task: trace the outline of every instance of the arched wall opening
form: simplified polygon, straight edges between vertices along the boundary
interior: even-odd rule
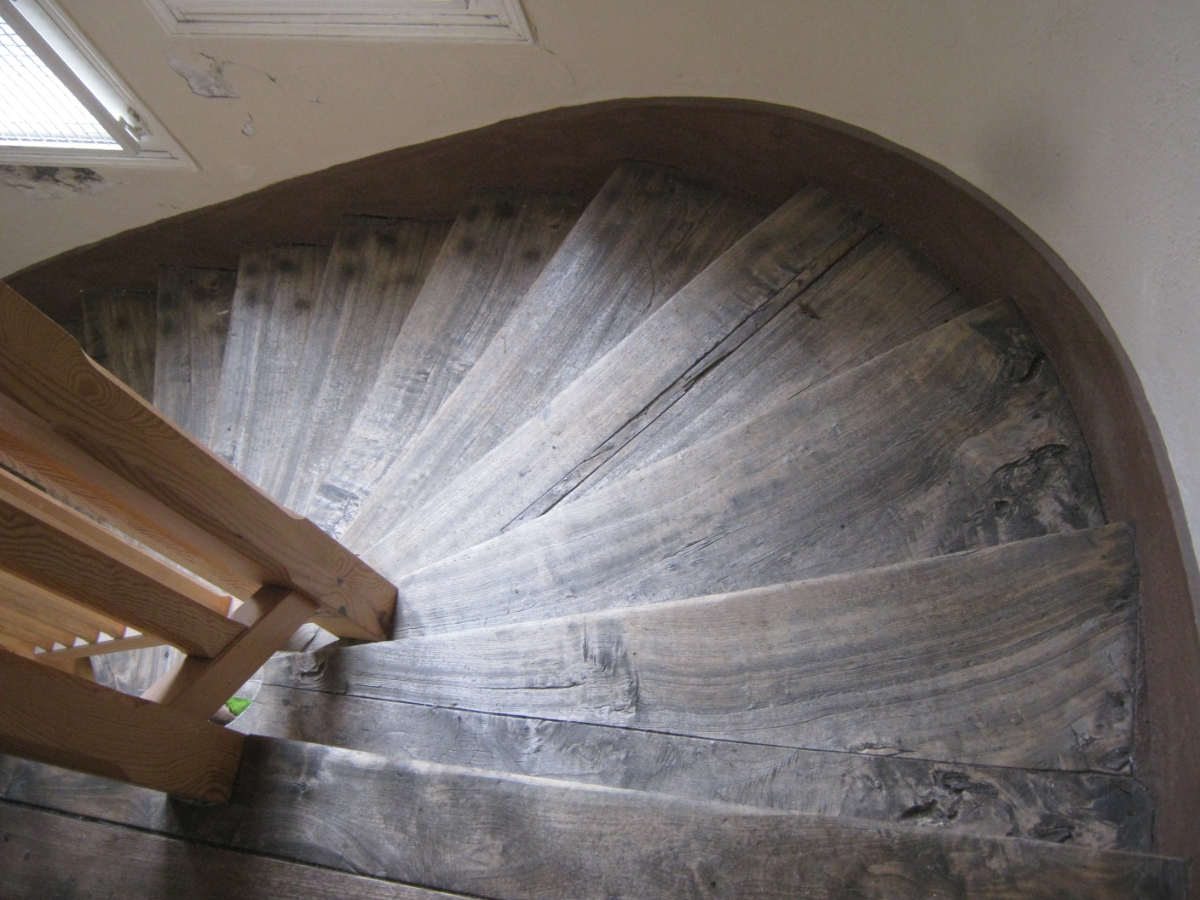
[[[1200,582],[1181,504],[1163,443],[1136,374],[1097,304],[1059,258],[1027,228],[990,199],[938,165],[871,134],[800,110],[755,102],[673,98],[612,101],[550,111],[388,152],[283,182],[221,204],[176,216],[55,257],[11,276],[11,285],[55,317],[70,318],[82,291],[101,288],[153,289],[160,264],[234,268],[242,248],[277,243],[329,243],[342,213],[451,219],[474,187],[497,187],[593,194],[618,161],[629,158],[659,163],[778,204],[812,178],[884,222],[928,255],[960,287],[985,302],[1011,296],[1025,314],[1067,389],[1086,436],[1108,518],[1135,524],[1141,572],[1144,677],[1139,698],[1138,773],[1158,799],[1155,850],[1182,857],[1200,857],[1200,831],[1193,823],[1200,799],[1200,646],[1196,627]]]

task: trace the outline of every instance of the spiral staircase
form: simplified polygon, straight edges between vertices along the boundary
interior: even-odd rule
[[[1186,897],[1186,865],[1150,853],[1153,802],[1137,779],[1138,573],[1132,529],[1106,519],[1074,413],[1036,339],[1011,303],[976,304],[885,227],[815,185],[774,210],[660,167],[625,162],[593,199],[479,190],[452,223],[347,216],[332,247],[284,246],[245,252],[238,271],[164,269],[157,297],[101,292],[87,298],[80,339],[91,354],[278,500],[312,519],[400,588],[392,641],[358,645],[306,628],[260,672],[252,705],[229,726],[250,735],[231,804],[214,808],[13,758],[0,760],[0,896],[237,896],[577,898],[648,897]],[[97,678],[134,693],[150,685],[175,652],[159,648],[96,658]]]

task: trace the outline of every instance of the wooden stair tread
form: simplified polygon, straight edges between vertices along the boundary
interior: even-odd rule
[[[322,691],[542,718],[628,726],[669,733],[814,749],[910,756],[956,762],[1047,769],[1121,771],[1130,765],[1138,583],[1132,541],[1124,526],[1106,526],[858,572],[710,597],[358,646],[316,656],[296,655],[273,662],[263,680]]]
[[[160,272],[157,299],[157,327],[153,401],[156,407],[203,443],[211,445],[226,343],[237,273],[225,270],[167,268]]]
[[[697,596],[804,579],[1101,524],[1104,520],[1075,418],[1035,341],[1011,305],[1001,302],[965,315],[775,407],[764,415],[680,452],[573,503],[564,505],[503,535],[395,580],[402,598],[393,635],[508,623]],[[393,578],[406,564],[376,548],[363,557]]]
[[[655,167],[625,164],[610,178],[477,361],[419,435],[410,442],[342,537],[357,552],[376,542],[403,513],[421,505],[537,411],[767,215],[760,205]]]
[[[453,226],[400,331],[380,367],[375,383],[312,495],[301,508],[330,534],[340,535],[413,437],[420,432],[470,369],[517,304],[522,299],[579,216],[583,204],[572,198],[504,191],[482,191],[474,194]]]
[[[1149,852],[1151,845],[1152,806],[1144,788],[1128,775],[1022,770],[1002,767],[970,766],[921,759],[807,750],[655,732],[624,725],[620,727],[383,700],[263,683],[249,709],[230,726],[244,733],[343,747],[383,755],[668,794],[694,800],[713,800],[813,814],[844,816],[993,837],[1024,837],[1101,848]]]
[[[892,827],[852,819],[806,815],[409,761],[388,760],[360,752],[248,737],[240,775],[229,807],[181,806],[121,784],[62,790],[53,800],[56,808],[231,849],[239,849],[476,896],[532,898],[639,896],[780,897],[1006,897],[1184,898],[1187,866],[1167,858],[1014,839],[989,840],[930,829]],[[19,780],[6,786],[6,799],[21,799]]]
[[[0,898],[18,900],[81,900],[100,896],[147,900],[169,897],[179,900],[207,900],[221,895],[249,900],[287,897],[299,900],[437,900],[451,895],[313,866],[215,848],[102,822],[95,822],[4,803],[0,805],[0,869],[5,873],[0,883]]]
[[[277,437],[278,458],[264,487],[288,507],[303,511],[319,477],[323,473],[375,381],[377,373],[409,313],[449,229],[449,223],[361,217],[345,217],[338,232],[309,321],[294,382],[285,402],[284,429]]]
[[[154,386],[156,315],[154,294],[142,292],[117,290],[89,292],[82,298],[84,349],[92,358],[145,399],[152,400]]]
[[[241,259],[233,302],[212,441],[213,450],[258,485],[263,486],[273,470],[280,449],[277,440],[284,427],[287,399],[298,374],[305,336],[329,251],[318,247],[298,246],[246,252]]]
[[[526,513],[560,496],[559,485],[581,467],[596,466],[633,436],[648,411],[668,406],[685,393],[695,375],[714,366],[826,272],[874,227],[863,215],[815,186],[803,189],[706,268],[526,422],[422,505],[396,520],[380,539],[391,559],[402,560],[409,571],[492,537]]]

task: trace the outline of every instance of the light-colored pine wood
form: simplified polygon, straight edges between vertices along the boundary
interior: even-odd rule
[[[311,618],[317,605],[302,595],[285,588],[266,587],[259,591],[253,600],[239,608],[234,615],[247,629],[212,660],[204,660],[190,657],[157,681],[143,694],[143,698],[201,717],[211,716],[246,682],[297,629]]]
[[[105,688],[0,650],[0,751],[209,802],[227,801],[241,754],[244,737],[201,719]]]
[[[1044,769],[1123,771],[1129,766],[1133,747],[1137,582],[1132,540],[1123,526],[1104,526],[937,558],[717,596],[347,648],[323,666],[300,655],[279,659],[264,680],[278,681],[285,669],[293,686],[496,713],[637,727],[654,731],[803,748],[909,756],[953,762]]]
[[[972,312],[773,408],[764,415],[680,452],[505,534],[397,580],[404,602],[395,635],[520,621],[725,592],[855,570],[1104,523],[1081,435],[1065,398],[1032,336],[1009,303],[1000,303]],[[407,561],[371,555],[367,558],[384,572]]]
[[[699,738],[620,727],[487,713],[326,693],[264,682],[250,707],[230,727],[245,733],[331,745],[383,755],[660,793],[695,800],[714,800],[812,814],[856,817],[898,825],[991,837],[1021,837],[1109,849],[1150,850],[1153,802],[1133,777],[1112,774],[1027,771],[1001,767],[963,766],[925,760],[820,751]],[[30,764],[14,775],[27,802],[54,796],[55,774]],[[85,793],[89,788],[72,775],[71,786]],[[0,792],[5,779],[0,767]]]
[[[20,577],[145,633],[153,634],[191,654],[209,657],[218,653],[245,628],[226,617],[232,599],[216,592],[32,487],[4,470],[0,470],[0,566]]]
[[[155,359],[156,310],[154,296],[148,293],[124,291],[102,291],[84,294],[82,299],[84,348],[90,356],[143,398],[150,400],[153,395]]]
[[[160,269],[157,299],[157,328],[153,399],[155,406],[185,430],[206,444],[211,441],[236,274],[226,270],[175,268]]]
[[[292,246],[244,253],[239,269],[220,384],[212,445],[215,451],[255,484],[267,489],[276,459],[285,452],[278,443],[285,431],[288,409],[287,400],[301,370],[304,341],[312,316],[329,251],[322,247]]]
[[[551,503],[572,501],[647,465],[766,412],[769,408],[831,377],[835,377],[974,307],[975,303],[958,292],[922,258],[882,228],[849,253],[818,282],[769,321],[716,366],[705,371],[687,386],[687,392],[599,465],[580,466],[524,517],[540,514]]]
[[[704,897],[719,898],[861,898],[928,900],[932,897],[1045,900],[1073,897],[1120,900],[1184,900],[1187,866],[1165,858],[1014,839],[988,840],[940,831],[673,798],[659,795],[398,760],[307,744],[248,738],[236,794],[229,805],[179,814],[163,803],[150,810],[126,788],[127,803],[97,803],[85,793],[62,791],[55,800],[63,809],[204,840],[209,845],[241,849],[480,896],[518,898]]]
[[[151,495],[137,487],[55,432],[48,424],[11,399],[0,394],[0,463],[35,483],[57,499],[101,521],[108,522],[151,549],[242,600],[248,600],[271,575],[271,569],[247,558]]]
[[[377,542],[400,517],[421,506],[530,417],[639,325],[642,321],[767,215],[760,205],[652,166],[623,164],[591,203],[526,295],[455,390],[397,460],[342,537],[350,548],[361,551]]]
[[[580,466],[594,466],[629,440],[644,412],[656,406],[665,407],[684,394],[695,374],[711,368],[804,291],[875,226],[860,214],[817,187],[805,188],[698,275],[532,417],[419,508],[396,520],[380,539],[389,560],[404,560],[411,571],[499,534],[532,506],[544,507],[561,482]]]
[[[277,442],[279,455],[264,486],[286,506],[304,513],[309,497],[352,424],[416,299],[450,227],[448,223],[411,220],[348,217],[344,218],[325,270],[301,351],[301,363],[287,403],[289,409]]]
[[[8,606],[0,605],[0,629],[11,636],[45,650],[52,649],[56,643],[68,646],[74,644],[75,636],[70,631],[40,618],[15,610]]]
[[[119,897],[123,900],[211,900],[215,897],[236,897],[246,900],[285,898],[292,900],[455,900],[453,895],[322,868],[218,849],[94,821],[86,821],[4,803],[0,807],[0,830],[6,838],[0,845],[0,868],[6,876],[0,882],[0,897],[4,900],[91,900],[98,897]]]
[[[43,588],[0,567],[0,604],[33,616],[41,616],[52,620],[78,637],[90,642],[96,641],[102,633],[114,637],[124,637],[125,624],[73,602],[68,598]]]
[[[28,641],[6,634],[0,627],[0,647],[20,656],[31,659],[35,657],[36,648],[34,644]]]
[[[576,199],[505,191],[476,192],[456,220],[363,405],[312,496],[300,507],[330,534],[341,535],[412,438],[420,432],[470,369],[549,260],[581,213],[582,204]]]
[[[61,648],[42,654],[38,654],[39,658],[46,657],[48,661],[52,659],[69,659],[92,658],[130,651],[161,648],[165,645],[162,639],[149,635],[137,635],[103,640],[93,643]]]
[[[321,624],[333,633],[367,639],[382,637],[395,605],[395,588],[311,523],[286,512],[200,444],[173,425],[88,359],[71,337],[5,285],[0,285],[0,388],[104,464],[271,573],[270,582],[291,584],[321,604]]]

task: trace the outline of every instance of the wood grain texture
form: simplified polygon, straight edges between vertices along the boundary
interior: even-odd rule
[[[99,684],[130,695],[139,697],[151,686],[182,663],[186,656],[171,646],[135,647],[130,647],[92,657],[93,668]]]
[[[87,357],[69,335],[0,282],[0,390],[113,471],[259,565],[267,581],[295,586],[322,605],[322,624],[332,632],[366,639],[382,637],[395,604],[395,588],[311,523],[288,513],[207,449],[160,414]]]
[[[179,570],[164,563],[123,538],[75,512],[7,472],[0,469],[0,566],[21,578],[143,632],[153,634],[189,653],[201,656],[213,656],[245,629],[226,617],[231,599],[212,590]]]
[[[146,293],[123,291],[95,291],[86,293],[82,297],[84,349],[92,358],[145,399],[152,400],[154,386],[156,315],[154,295]]]
[[[245,733],[337,746],[383,755],[667,794],[697,800],[715,800],[813,814],[844,816],[991,837],[1024,837],[1100,848],[1149,851],[1152,816],[1151,798],[1133,777],[1109,774],[1018,770],[1000,767],[962,766],[917,759],[816,751],[663,734],[634,728],[478,712],[325,693],[264,683],[251,705],[230,727]]]
[[[206,445],[211,442],[237,273],[230,270],[168,267],[160,271],[157,298],[157,331],[153,397],[154,404],[166,415]]]
[[[688,385],[686,393],[598,466],[582,468],[559,486],[550,500],[572,502],[623,476],[767,411],[771,406],[888,351],[917,335],[940,325],[977,305],[956,291],[925,259],[883,229],[868,237],[815,284],[752,335],[717,366],[703,371]]]
[[[132,697],[0,650],[0,751],[209,802],[224,802],[229,796],[242,750],[243,736],[195,717]]]
[[[122,637],[125,632],[124,624],[80,605],[59,594],[47,590],[0,568],[0,604],[28,615],[51,618],[76,636],[90,642],[96,641],[102,633],[112,637]]]
[[[644,419],[675,401],[699,373],[713,367],[807,288],[875,226],[860,214],[815,186],[804,189],[722,255],[641,323],[624,339],[500,443],[416,509],[396,520],[369,554],[395,572],[410,571],[495,536],[533,507],[541,511],[561,495],[558,484],[581,466],[595,466],[631,438]]]
[[[401,514],[417,508],[534,414],[763,218],[767,211],[760,205],[654,167],[630,164],[622,165],[589,206],[527,294],[456,389],[399,458],[343,536],[349,547],[361,551],[381,538]]]
[[[104,823],[92,822],[6,803],[0,805],[0,868],[6,875],[0,882],[0,898],[7,900],[90,900],[113,897],[147,900],[169,897],[181,900],[209,900],[221,896],[258,900],[290,897],[296,900],[438,900],[452,895],[309,866],[193,844]]]
[[[247,629],[210,661],[190,657],[147,689],[142,698],[203,718],[211,716],[315,613],[317,605],[302,595],[286,588],[265,587],[250,602],[240,607],[234,615]]]
[[[420,432],[474,364],[557,249],[579,216],[583,204],[574,198],[503,191],[477,191],[459,215],[394,344],[380,368],[377,380],[320,484],[302,509],[331,535],[340,535],[413,437]]]
[[[925,557],[1104,523],[1081,438],[1058,384],[1025,326],[1011,306],[1002,302],[968,314],[769,410],[766,414],[694,446],[483,544],[397,580],[401,598],[394,636],[513,622],[733,591]]]
[[[1185,865],[1156,857],[1013,839],[987,840],[924,828],[901,828],[854,820],[799,814],[411,762],[389,761],[372,755],[305,744],[248,738],[235,793],[228,807],[148,804],[128,788],[117,803],[76,790],[60,794],[65,810],[155,829],[192,840],[478,896],[524,898],[689,897],[925,898],[1182,898],[1186,887]]]
[[[1025,768],[1120,771],[1131,765],[1137,608],[1136,568],[1132,540],[1123,526],[1108,526],[853,573],[709,597],[494,628],[485,628],[280,658],[266,672],[263,681],[326,691],[515,715],[635,727],[654,731],[811,749],[863,752]]]
[[[448,223],[349,217],[343,221],[328,262],[307,331],[282,433],[276,439],[278,458],[267,483],[268,490],[290,508],[304,512],[309,497],[341,443],[373,384],[417,297],[450,227]]]
[[[330,250],[321,247],[293,246],[246,252],[239,267],[222,370],[212,442],[213,449],[255,484],[265,488],[282,449],[279,442],[286,428],[289,395],[303,364],[303,348]]]

